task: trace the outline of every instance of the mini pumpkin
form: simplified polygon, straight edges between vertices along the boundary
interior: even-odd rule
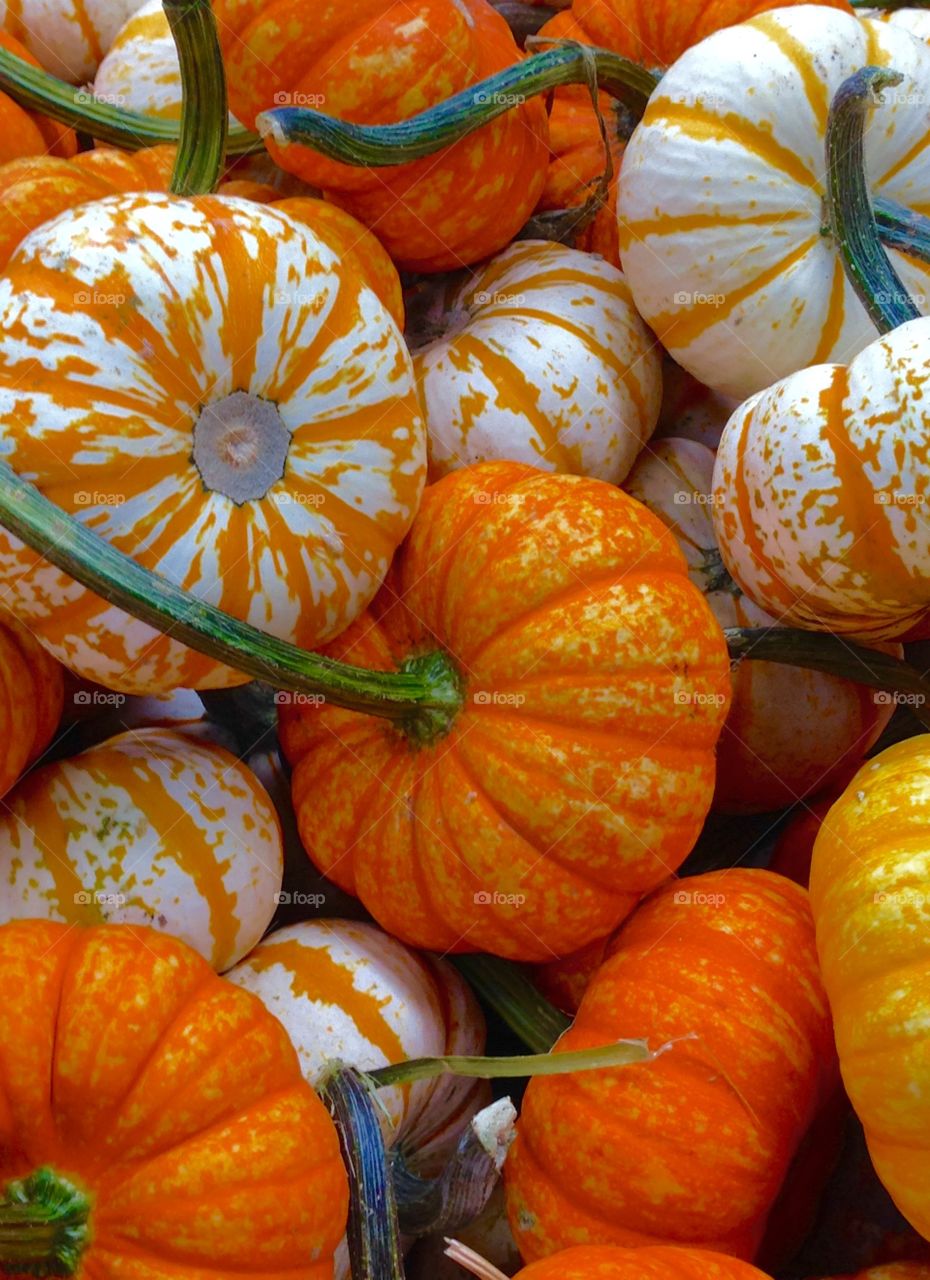
[[[892,65],[905,79],[883,107],[881,127],[865,131],[865,161],[871,192],[921,211],[930,206],[930,107],[923,89],[930,80],[930,50],[900,27],[817,5],[803,5],[765,13],[715,34],[685,53],[664,76],[624,152],[619,191],[620,253],[637,308],[678,363],[714,390],[744,398],[809,365],[852,357],[877,335],[845,272],[834,236],[824,233],[824,146],[829,105],[842,82],[865,65]],[[905,286],[918,296],[927,296],[930,266],[895,250],[890,254]]]
[[[904,324],[864,348],[849,364],[820,364],[797,373],[749,400],[731,418],[720,441],[714,475],[713,519],[724,564],[743,591],[762,608],[787,623],[872,641],[899,637],[925,621],[930,608],[930,477],[926,465],[926,442],[930,419],[921,388],[930,371],[930,320],[922,318]]]
[[[719,745],[715,808],[729,813],[779,809],[827,786],[865,756],[894,713],[894,697],[837,676],[785,665],[748,660],[740,662],[733,673],[733,700]],[[721,562],[712,520],[714,453],[696,442],[671,438],[654,442],[640,457],[626,484],[626,489],[664,520],[674,532],[690,566],[692,580],[704,591],[721,627],[769,628],[778,625],[778,618],[759,608],[738,589]]]
[[[437,324],[444,332],[415,351],[414,362],[427,422],[430,474],[433,479],[472,463],[503,459],[525,462],[543,469],[593,476],[616,483],[623,480],[656,424],[661,396],[660,358],[653,338],[635,311],[622,273],[605,262],[559,244],[529,240],[512,245],[460,285],[445,302]]]
[[[926,1037],[928,948],[926,923],[930,898],[930,863],[926,835],[930,811],[930,735],[921,735],[893,745],[862,767],[830,810],[816,838],[811,873],[811,901],[817,928],[817,945],[824,982],[832,1007],[840,1065],[846,1089],[862,1124],[875,1169],[903,1215],[926,1238],[930,1237],[930,1202],[928,1198],[927,1087]]]
[[[738,869],[693,877],[661,887],[629,918],[588,988],[572,1028],[558,1040],[554,1053],[589,1047],[626,1037],[646,1037],[653,1048],[670,1045],[656,1060],[619,1070],[536,1078],[527,1086],[516,1142],[504,1166],[510,1219],[521,1252],[530,1262],[579,1244],[622,1245],[683,1244],[752,1259],[794,1153],[836,1078],[830,1015],[818,972],[812,919],[805,891],[768,871]]]
[[[745,1262],[706,1250],[656,1246],[632,1250],[608,1246],[579,1246],[559,1253],[521,1269],[514,1280],[768,1280],[764,1273]],[[479,1258],[473,1263],[463,1260],[462,1265],[480,1280],[507,1280],[496,1268],[484,1268]]]
[[[249,769],[223,748],[168,729],[136,728],[71,757],[32,772],[7,798],[0,819],[0,875],[6,887],[0,908],[0,922],[33,917],[86,925],[104,922],[151,925],[191,945],[218,971],[226,970],[255,946],[274,916],[283,873],[281,831],[272,802]]]
[[[0,283],[0,436],[6,461],[111,543],[215,606],[311,648],[343,630],[372,598],[419,503],[425,473],[425,438],[410,359],[393,319],[353,266],[305,226],[275,209],[232,198],[205,196],[187,200],[149,193],[108,198],[70,211],[32,233],[14,254]],[[0,537],[0,570],[10,587],[9,605],[54,653],[80,674],[125,692],[164,692],[176,687],[216,687],[241,682],[242,677],[121,613],[6,535]],[[60,264],[67,263],[70,286],[62,292]]]
[[[220,1280],[290,1274],[303,1280],[328,1280],[346,1218],[348,1190],[334,1125],[303,1076],[286,1032],[255,997],[214,975],[204,960],[183,943],[148,929],[113,926],[85,929],[34,920],[0,926],[0,1201],[11,1183],[48,1168],[53,1191],[65,1181],[87,1204],[88,1236],[77,1250],[76,1280],[105,1275],[121,1280],[134,1276],[209,1275]],[[45,1260],[46,1237],[34,1249],[37,1264]],[[5,1225],[0,1251],[16,1239]]]
[[[26,110],[7,94],[0,92],[0,165],[19,157],[40,157],[47,154],[63,158],[73,157],[77,150],[77,138],[72,130],[41,114]],[[19,40],[4,30],[0,30],[0,47],[34,66],[40,65]]]
[[[428,108],[519,61],[521,54],[504,19],[483,0],[418,0],[412,7],[385,0],[332,0],[309,15],[300,0],[277,4],[264,0],[217,0],[215,6],[228,77],[230,106],[240,121],[253,128],[258,114],[277,106],[310,106],[341,118],[367,124],[397,122]],[[374,230],[399,266],[419,271],[455,269],[488,257],[509,243],[535,207],[545,179],[547,160],[547,129],[544,102],[534,97],[438,154],[392,168],[371,170],[342,165],[298,144],[282,146],[268,138],[269,150],[278,164],[316,186],[331,199]]]
[[[410,1058],[452,1055],[478,1056],[484,1052],[485,1026],[481,1010],[461,976],[446,961],[414,952],[374,926],[350,920],[328,919],[299,922],[271,934],[225,976],[258,997],[284,1026],[296,1048],[306,1080],[315,1086],[336,1061],[367,1071]],[[440,1077],[379,1090],[378,1101],[388,1144],[416,1160],[418,1173],[438,1173],[450,1157],[468,1120],[491,1100],[488,1082],[451,1076]]]
[[[131,14],[141,6],[142,0],[57,0],[0,0],[0,25],[20,40],[48,73],[75,84],[80,84],[92,79],[96,69],[117,33]]]
[[[426,742],[412,739],[385,722],[329,706],[282,706],[281,741],[294,766],[294,805],[307,851],[323,873],[360,898],[384,929],[410,944],[444,952],[483,949],[524,961],[550,959],[610,933],[642,895],[678,866],[697,838],[713,791],[713,751],[729,698],[729,664],[722,634],[696,588],[670,532],[637,502],[601,480],[545,473],[517,463],[487,463],[452,473],[430,488],[388,583],[367,615],[326,650],[335,657],[383,671],[435,652],[460,672],[461,706]]]
[[[0,754],[0,795],[5,794],[24,770],[39,759],[55,734],[62,716],[64,693],[63,671],[60,665],[45,652],[28,630],[11,615],[0,613],[0,741],[4,745]]]

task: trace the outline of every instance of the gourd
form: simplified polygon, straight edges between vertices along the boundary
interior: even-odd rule
[[[515,1280],[768,1280],[762,1272],[745,1262],[705,1250],[657,1246],[632,1250],[609,1246],[581,1246],[562,1251],[546,1259],[535,1262],[519,1271]],[[507,1280],[497,1269],[485,1264],[477,1255],[467,1258],[454,1247],[449,1251],[467,1271],[483,1280]]]
[[[64,696],[63,670],[41,647],[27,630],[10,615],[0,612],[0,739],[3,745],[0,755],[0,795],[5,794],[24,770],[40,757],[55,735],[62,715]]]
[[[603,481],[540,472],[519,463],[486,463],[452,473],[428,490],[413,528],[372,611],[326,650],[326,655],[379,671],[450,671],[459,689],[455,706],[412,724],[407,734],[377,720],[326,704],[282,706],[280,730],[285,751],[295,767],[292,793],[302,837],[315,866],[364,903],[384,929],[409,944],[443,952],[483,949],[520,960],[548,960],[611,932],[641,896],[681,863],[700,830],[713,788],[713,750],[729,701],[728,659],[722,633],[695,587],[670,532],[638,503]]]
[[[0,905],[0,922],[32,918],[62,921],[71,926],[110,923],[149,925],[180,939],[198,951],[218,973],[228,969],[252,949],[270,924],[281,888],[283,861],[280,826],[271,800],[249,769],[223,748],[169,729],[142,727],[114,737],[75,756],[36,769],[7,796],[0,818],[0,877],[6,887]]]
[[[0,25],[19,39],[49,73],[74,84],[80,84],[92,79],[97,66],[126,19],[143,4],[143,0],[61,0],[0,0]]]
[[[434,479],[469,464],[500,459],[525,462],[543,469],[592,476],[619,484],[656,425],[661,395],[660,360],[652,337],[634,309],[622,273],[605,262],[562,245],[530,240],[513,244],[445,297],[425,343],[415,349],[414,362],[428,429],[430,475]]]
[[[0,92],[0,164],[22,157],[34,159],[48,154],[63,158],[73,157],[77,150],[77,138],[72,130],[41,114],[27,110],[8,94]],[[0,48],[35,66],[40,65],[20,41],[6,31],[0,29]]]
[[[31,919],[0,928],[0,1271],[73,1275],[80,1280],[102,1274],[126,1280],[144,1267],[150,1276],[211,1274],[219,1280],[292,1274],[306,1280],[327,1280],[346,1219],[348,1188],[334,1125],[303,1076],[285,1031],[254,997],[213,974],[206,962],[183,943],[152,930],[110,925],[87,929]]]

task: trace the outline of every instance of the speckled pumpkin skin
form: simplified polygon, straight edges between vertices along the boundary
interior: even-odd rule
[[[483,0],[323,0],[309,12],[303,0],[217,0],[215,5],[228,75],[230,104],[238,119],[252,128],[258,113],[280,105],[306,105],[358,123],[391,123],[412,116],[519,61],[521,56],[505,20]],[[424,272],[455,269],[486,258],[509,243],[535,207],[544,183],[548,159],[546,114],[543,99],[537,97],[515,107],[443,152],[403,166],[371,170],[338,164],[302,146],[267,144],[277,163],[314,185],[376,232],[399,266]]]
[[[925,1139],[928,1127],[927,980],[930,901],[930,851],[926,837],[930,815],[930,737],[924,733],[889,748],[863,766],[826,816],[815,842],[811,874],[811,900],[817,927],[817,949],[834,1019],[840,1064],[847,1091],[863,1126],[875,1169],[902,1213],[925,1238],[930,1238],[930,1149]]]
[[[348,1193],[335,1129],[323,1106],[304,1080],[286,1033],[253,996],[216,977],[202,958],[181,943],[147,929],[114,926],[86,929],[29,920],[0,927],[0,1186],[48,1165],[92,1194],[92,1240],[75,1280],[177,1280],[177,1276],[257,1280],[332,1280],[332,1254],[345,1227]]]
[[[532,1264],[519,1272],[514,1280],[767,1280],[763,1273],[745,1262],[704,1250],[662,1247],[655,1247],[630,1250],[605,1246],[579,1246]]]
[[[667,529],[643,507],[604,481],[543,473],[516,463],[488,463],[453,473],[430,488],[388,583],[369,614],[326,650],[329,654],[378,669],[393,669],[405,656],[444,647],[453,658],[464,680],[464,704],[447,736],[418,750],[386,722],[325,706],[284,706],[281,723],[283,745],[295,766],[293,798],[305,846],[319,869],[361,899],[385,929],[411,944],[441,951],[485,950],[522,960],[548,960],[611,932],[641,896],[681,864],[701,828],[713,786],[713,750],[730,698],[725,642]]]
[[[835,632],[865,641],[898,638],[923,621],[930,608],[930,414],[925,391],[930,372],[930,319],[920,318],[903,325],[867,346],[850,364],[819,364],[792,375],[747,401],[729,420],[719,444],[714,474],[713,520],[725,566],[748,597],[786,624]]]
[[[144,0],[0,0],[0,25],[19,39],[49,73],[73,84],[81,84],[92,78],[99,63],[118,31]]]
[[[830,1016],[817,969],[813,925],[805,891],[784,878],[762,870],[732,870],[677,881],[658,890],[628,921],[587,990],[572,1028],[559,1040],[556,1052],[581,1049],[628,1037],[645,1037],[653,1049],[673,1039],[676,1043],[655,1061],[607,1071],[534,1079],[527,1088],[515,1146],[505,1165],[509,1217],[522,1255],[531,1261],[576,1244],[686,1244],[752,1259],[779,1189],[803,1135],[836,1078]]]

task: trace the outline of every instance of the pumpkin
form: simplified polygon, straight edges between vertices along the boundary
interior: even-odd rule
[[[0,1194],[9,1182],[48,1167],[90,1199],[89,1240],[74,1275],[80,1280],[96,1277],[207,1275],[221,1279],[291,1275],[300,1280],[328,1280],[346,1218],[348,1190],[334,1125],[303,1076],[285,1031],[255,997],[216,976],[202,958],[181,942],[149,929],[114,926],[85,929],[35,920],[0,927]]]
[[[667,357],[662,369],[663,397],[655,438],[660,439],[670,437],[695,441],[715,451],[727,422],[739,405],[736,399],[721,395],[702,384]]]
[[[258,114],[277,106],[310,106],[358,123],[385,123],[407,118],[519,61],[521,55],[503,18],[483,0],[420,0],[399,6],[392,0],[330,0],[309,15],[300,0],[216,0],[215,7],[228,75],[230,107],[244,124],[253,128]],[[327,196],[374,230],[398,265],[420,272],[458,268],[490,256],[508,243],[531,214],[544,184],[547,160],[547,129],[544,103],[534,97],[439,154],[388,169],[354,168],[325,158],[304,146],[266,143],[277,164],[323,190]]]
[[[739,586],[756,603],[786,623],[872,641],[898,637],[925,620],[930,609],[930,522],[926,507],[930,489],[925,457],[930,414],[923,404],[921,384],[930,370],[930,320],[917,318],[870,344],[849,364],[821,364],[791,376],[746,403],[731,417],[720,442],[714,475],[713,519],[724,564]]]
[[[574,1016],[595,972],[606,958],[613,939],[611,935],[595,941],[562,958],[537,967],[534,973],[534,981],[544,996],[560,1010]]]
[[[783,1179],[808,1126],[836,1080],[830,1016],[818,973],[811,915],[805,892],[787,879],[756,868],[706,873],[660,887],[629,919],[588,988],[573,1026],[558,1041],[554,1053],[589,1047],[628,1037],[646,1037],[653,1048],[674,1041],[657,1059],[618,1070],[535,1078],[526,1091],[516,1142],[504,1166],[510,1219],[522,1255],[531,1261],[578,1244],[686,1244],[752,1259]]]
[[[256,945],[272,920],[281,887],[283,860],[280,826],[271,800],[249,769],[223,748],[168,729],[138,728],[35,771],[8,795],[0,820],[0,876],[7,887],[0,907],[0,921],[37,917],[79,925],[107,922],[150,925],[177,937],[201,953],[218,972],[230,968]]]
[[[891,65],[905,76],[902,85],[886,98],[880,127],[865,131],[865,160],[871,191],[923,213],[930,209],[929,106],[922,91],[930,79],[930,50],[899,27],[813,4],[766,13],[713,35],[683,55],[664,76],[624,153],[619,190],[620,252],[636,306],[676,361],[711,388],[742,399],[809,365],[852,357],[876,336],[875,327],[846,277],[837,243],[823,229],[825,132],[830,101],[844,79],[865,65]],[[892,251],[895,266],[910,292],[926,297],[930,266]]]
[[[124,22],[142,4],[143,0],[45,0],[0,0],[0,25],[17,38],[49,73],[73,84],[80,84],[92,79],[98,64]]]
[[[749,812],[778,809],[829,785],[852,764],[860,761],[879,736],[895,710],[893,696],[826,673],[773,663],[742,661],[733,673],[733,700],[719,745],[715,807],[726,812]],[[740,592],[722,565],[712,522],[714,456],[710,449],[691,440],[658,440],[641,456],[626,483],[627,489],[670,526],[684,551],[694,583],[704,591],[721,627],[777,627],[779,618],[766,613]]]
[[[286,1028],[297,1050],[306,1080],[316,1086],[336,1060],[366,1071],[407,1059],[451,1054],[473,1056],[484,1052],[485,1028],[481,1010],[464,981],[448,963],[425,954],[419,955],[372,925],[345,919],[303,921],[274,932],[228,973],[226,978],[256,995]],[[440,1077],[379,1090],[378,1101],[387,1144],[415,1157],[418,1171],[440,1173],[471,1116],[491,1101],[488,1082],[450,1076]]]
[[[302,837],[313,862],[342,888],[357,895],[386,930],[409,944],[443,952],[487,950],[516,959],[548,960],[610,933],[640,897],[680,864],[699,833],[713,788],[713,748],[727,710],[729,678],[725,642],[667,529],[637,502],[603,481],[544,473],[517,463],[486,463],[453,473],[431,487],[387,584],[368,615],[326,649],[329,654],[374,669],[393,669],[414,655],[445,650],[461,675],[461,708],[428,742],[414,741],[385,722],[330,706],[285,705],[281,709],[282,744],[294,767],[293,797]]]
[[[588,255],[552,242],[524,241],[510,246],[451,294],[437,324],[444,332],[415,352],[414,363],[427,422],[430,474],[434,479],[462,466],[497,459],[521,461],[548,470],[593,476],[619,483],[656,425],[661,393],[660,359],[653,339],[634,310],[622,272]]]
[[[107,540],[208,602],[307,648],[343,631],[370,601],[417,509],[425,472],[425,438],[410,358],[391,316],[356,272],[309,229],[274,209],[229,197],[116,196],[72,210],[32,233],[16,252],[0,282],[0,436],[5,460]],[[151,692],[230,685],[244,678],[123,614],[35,556],[9,534],[0,537],[0,570],[9,586],[9,605],[71,669],[123,692]],[[68,262],[68,289],[62,292],[60,263]]]
[[[863,766],[831,809],[815,842],[811,876],[811,901],[817,928],[817,945],[824,982],[831,1004],[841,1069],[846,1089],[862,1124],[875,1169],[901,1212],[925,1239],[930,1235],[927,1170],[930,1165],[926,1135],[926,928],[928,869],[926,830],[930,809],[930,735],[920,735],[892,746]]]
[[[22,157],[39,157],[48,154],[58,157],[67,158],[74,156],[77,150],[77,138],[72,130],[41,114],[26,110],[7,94],[0,92],[0,164]],[[0,29],[0,47],[21,58],[34,67],[39,63],[17,39],[6,31]]]
[[[704,1250],[657,1246],[633,1250],[608,1246],[578,1246],[536,1262],[518,1272],[514,1280],[767,1280],[763,1273],[753,1266],[736,1259]],[[488,1280],[505,1280],[501,1273],[490,1267],[485,1271],[477,1261],[473,1266],[463,1263],[471,1273]]]
[[[0,795],[6,794],[23,771],[40,757],[55,735],[62,715],[64,696],[63,670],[41,647],[26,628],[10,615],[0,612],[0,741],[3,745],[0,761]]]
[[[904,7],[899,9],[877,10],[868,11],[868,16],[873,17],[880,21],[889,22],[908,31],[916,37],[926,42],[930,42],[930,15],[925,9]]]

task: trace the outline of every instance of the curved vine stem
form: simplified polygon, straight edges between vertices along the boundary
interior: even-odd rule
[[[591,1048],[561,1053],[548,1053],[507,1057],[450,1056],[413,1059],[381,1067],[366,1074],[369,1081],[376,1088],[434,1078],[447,1074],[463,1077],[485,1079],[504,1079],[569,1074],[573,1072],[612,1068],[652,1061],[674,1046],[670,1043],[661,1046],[656,1050],[650,1050],[646,1041],[629,1039]]]
[[[876,196],[873,200],[873,213],[880,238],[886,248],[894,249],[917,260],[930,264],[930,218],[885,197]]]
[[[523,968],[496,957],[479,953],[453,957],[452,962],[482,998],[517,1036],[535,1053],[547,1053],[572,1021],[551,1004],[534,985]]]
[[[132,151],[159,144],[179,142],[180,122],[128,111],[97,99],[88,90],[70,85],[31,65],[4,48],[0,48],[0,89],[21,105],[89,134],[98,140]],[[242,155],[264,151],[264,145],[257,135],[237,125],[229,130],[226,145],[227,155]]]
[[[534,96],[566,84],[591,84],[592,68],[599,89],[624,102],[639,120],[658,81],[658,75],[612,52],[566,40],[546,52],[535,54],[468,88],[441,103],[398,124],[363,125],[341,120],[307,108],[283,107],[262,113],[257,120],[258,131],[282,148],[296,144],[307,146],[331,159],[355,166],[382,167],[406,163],[432,154],[456,142]]]
[[[5,463],[0,461],[0,523],[46,559],[109,602],[198,651],[278,688],[404,723],[455,717],[462,700],[458,677],[450,661],[439,653],[415,660],[399,673],[385,673],[340,663],[281,641],[197,599],[118,550],[49,500]]]
[[[840,250],[847,276],[879,332],[886,333],[921,314],[884,250],[877,230],[864,168],[863,130],[866,118],[873,107],[880,104],[879,91],[902,82],[903,76],[893,69],[870,66],[855,73],[841,85],[831,104],[826,135],[827,191],[827,211],[831,229]]]
[[[930,681],[908,663],[877,650],[856,644],[834,635],[791,628],[728,628],[724,631],[731,660],[753,659],[821,671],[874,688],[887,694],[889,703],[900,701],[913,709],[916,716],[930,729]]]
[[[226,77],[217,31],[216,20],[209,0],[162,0],[179,57],[182,92],[182,109],[178,150],[169,190],[174,194],[185,196],[212,192],[219,181],[224,163],[228,125],[228,111]]]

